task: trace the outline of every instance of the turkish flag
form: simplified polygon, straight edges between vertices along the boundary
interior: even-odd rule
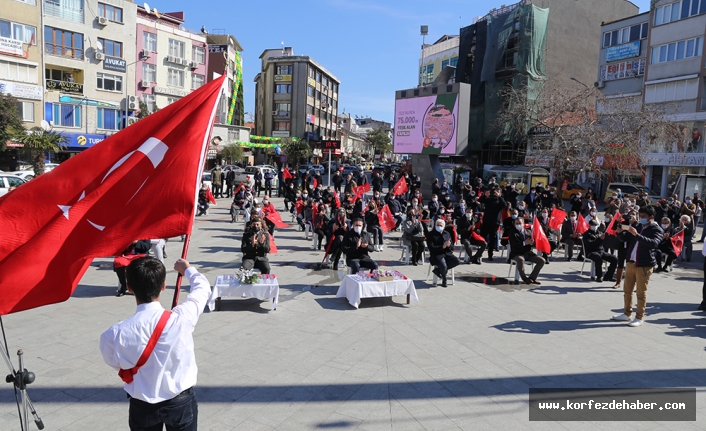
[[[245,186],[243,182],[242,181],[238,187],[237,187],[233,193],[234,195],[238,193],[242,190],[244,190]]]
[[[408,192],[408,186],[406,181],[404,177],[402,177],[395,185],[393,188],[393,195],[396,196],[404,194]]]
[[[472,240],[473,239],[477,241],[481,241],[485,243],[486,242],[485,238],[484,238],[480,235],[474,231],[471,232],[472,236]]]
[[[302,200],[300,200],[296,202],[294,206],[295,206],[296,211],[297,215],[303,214],[302,213],[304,205]]]
[[[371,190],[370,185],[371,184],[367,183],[366,184],[359,186],[358,185],[355,189],[355,197],[356,199],[361,197],[367,192]]]
[[[384,233],[395,229],[396,222],[387,204],[378,212],[378,218],[382,229]]]
[[[682,251],[684,240],[684,230],[681,230],[681,231],[670,238],[674,251],[676,255],[676,256],[680,256]]]
[[[291,173],[288,168],[285,168],[283,171],[283,179],[287,180],[288,179],[292,179],[293,177]]]
[[[273,212],[270,212],[265,215],[265,219],[269,220],[271,222],[278,228],[285,228],[289,227],[289,225],[282,221],[281,217],[278,211],[274,210]]]
[[[312,225],[315,226],[316,226],[317,219],[318,215],[318,207],[317,205],[313,205],[312,208]]]
[[[125,248],[136,239],[167,238],[191,233],[203,165],[219,98],[225,77],[207,84],[189,95],[86,150],[12,192],[0,197],[0,218],[3,222],[3,238],[0,242],[0,315],[68,300],[94,257],[120,255]]]
[[[278,252],[278,250],[276,246],[274,238],[272,235],[268,235],[269,237],[269,243],[270,249],[269,253],[272,254],[277,254]]]
[[[316,188],[318,186],[318,182],[316,178],[313,178],[312,182],[313,184],[313,188]]]
[[[589,225],[586,221],[581,214],[579,214],[577,223],[576,228],[576,233],[581,234],[582,234],[589,230]]]
[[[334,191],[334,197],[336,205],[336,208],[340,208],[341,206],[341,204],[339,196],[339,192]]]
[[[561,227],[567,216],[567,213],[560,209],[556,208],[552,210],[549,223],[549,227],[555,230],[559,230]]]
[[[206,193],[206,197],[213,205],[217,204],[217,202],[210,189],[207,189]]]
[[[537,217],[535,217],[533,222],[532,231],[532,237],[535,242],[535,247],[538,252],[547,253],[551,253],[551,247],[547,237],[544,231],[540,225]]]
[[[610,223],[606,229],[606,234],[612,235],[613,236],[617,236],[617,230],[616,226],[615,226],[618,221],[622,219],[622,218],[618,212],[617,214],[615,214]]]

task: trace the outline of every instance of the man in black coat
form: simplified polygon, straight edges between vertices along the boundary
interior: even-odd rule
[[[481,235],[485,238],[488,245],[488,260],[493,261],[493,251],[495,250],[497,243],[497,233],[500,222],[500,212],[506,207],[506,203],[500,196],[500,188],[494,188],[488,191],[478,200],[485,208],[484,212]]]
[[[663,238],[663,232],[660,226],[654,222],[655,211],[651,205],[639,209],[639,218],[640,224],[637,228],[630,226],[627,230],[623,230],[622,226],[618,226],[617,231],[619,240],[627,243],[627,263],[625,272],[624,295],[624,313],[613,316],[613,320],[624,321],[629,321],[629,326],[634,327],[641,326],[646,307],[647,289],[650,277],[656,264],[655,251]],[[633,293],[637,288],[637,307],[635,319],[630,322],[630,317],[632,313]]]
[[[433,219],[439,215],[440,215],[441,205],[438,200],[438,199],[437,195],[432,195],[432,198],[428,205],[429,217],[431,219]]]
[[[618,261],[617,257],[612,254],[605,252],[603,247],[603,243],[606,234],[599,232],[599,222],[593,218],[589,223],[589,230],[583,234],[584,253],[586,257],[594,262],[596,279],[599,284],[603,281],[603,261],[609,262],[609,267],[605,275],[605,281],[614,281],[613,278],[617,265]]]
[[[474,238],[473,234],[476,225],[479,221],[479,218],[473,214],[473,210],[470,208],[466,208],[464,216],[458,219],[456,223],[457,223],[458,234],[462,244],[465,247],[466,253],[471,263],[481,265],[481,256],[487,246],[486,242]],[[475,255],[473,255],[471,246],[476,246],[478,249]]]
[[[440,218],[435,221],[435,229],[429,232],[426,236],[427,243],[430,253],[429,263],[437,268],[432,271],[436,276],[442,280],[441,287],[447,287],[447,274],[448,270],[458,266],[460,262],[453,252],[453,239],[451,234],[445,230],[446,223]]]
[[[378,268],[377,263],[371,259],[368,253],[374,250],[373,241],[369,232],[363,231],[363,220],[357,217],[352,224],[352,229],[349,230],[344,237],[342,245],[342,249],[346,257],[346,263],[351,269],[351,273],[355,274],[359,271],[361,267],[369,269],[371,271]]]
[[[580,244],[580,235],[577,230],[578,224],[576,211],[570,211],[568,219],[564,221],[561,230],[561,242],[566,244],[567,250],[567,261],[571,261],[573,257],[573,250],[574,246],[578,241]]]
[[[515,261],[522,280],[527,284],[534,284],[538,285],[542,284],[536,280],[538,275],[545,263],[544,259],[536,255],[532,250],[534,242],[530,231],[524,228],[524,220],[517,218],[514,224],[514,232],[508,232],[510,248],[509,257]],[[529,261],[535,264],[532,272],[528,277],[525,273],[524,266],[525,261]]]
[[[340,171],[336,171],[333,175],[331,180],[334,185],[334,190],[338,193],[340,193],[341,189],[341,185],[343,184],[344,180],[344,179],[341,174]]]
[[[264,229],[262,220],[258,215],[251,218],[250,223],[243,235],[241,246],[241,250],[243,254],[241,269],[248,270],[255,268],[260,270],[262,274],[270,274],[270,267],[267,255],[270,250],[270,236],[266,229]]]
[[[379,172],[376,172],[373,177],[372,182],[372,186],[373,192],[381,192],[382,190],[383,184],[383,180]]]
[[[229,167],[226,174],[225,178],[226,188],[226,198],[232,198],[233,196],[233,188],[235,180],[235,170]]]
[[[534,216],[539,206],[541,206],[540,200],[541,198],[536,192],[536,188],[532,187],[529,193],[525,196],[523,200],[527,207],[527,211],[533,216]]]

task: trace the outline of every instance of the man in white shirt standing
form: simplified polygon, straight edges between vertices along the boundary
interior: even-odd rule
[[[100,350],[106,363],[117,370],[125,383],[124,388],[130,400],[129,423],[131,431],[161,430],[165,424],[168,431],[189,431],[197,429],[197,403],[193,388],[197,380],[197,371],[192,334],[199,317],[203,311],[211,292],[209,281],[185,260],[180,259],[174,264],[174,269],[189,279],[191,291],[184,302],[169,312],[160,305],[160,293],[166,289],[166,269],[158,259],[146,257],[131,262],[126,271],[127,289],[135,295],[137,306],[136,314],[127,319],[114,325],[101,335]]]

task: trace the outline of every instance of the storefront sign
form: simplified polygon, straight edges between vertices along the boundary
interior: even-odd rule
[[[88,134],[68,133],[62,133],[62,135],[68,139],[67,146],[70,149],[78,149],[91,147],[99,143],[103,140],[107,138],[107,135]]]
[[[25,53],[23,49],[23,42],[4,37],[0,37],[0,53],[7,54],[15,56],[26,57]],[[9,33],[9,27],[8,30]]]
[[[279,82],[291,82],[292,80],[292,75],[275,75],[274,77],[274,81]]]
[[[650,166],[674,166],[678,167],[697,166],[699,167],[706,166],[706,153],[650,153],[645,157],[644,164]]]
[[[52,90],[64,92],[69,93],[83,94],[83,84],[73,82],[53,80],[48,79],[46,82],[46,86],[47,90]]]
[[[188,91],[181,90],[165,87],[154,87],[152,91],[156,94],[162,94],[181,97],[184,97],[188,95]]]
[[[216,44],[214,45],[208,45],[209,53],[223,53],[228,51],[228,45],[226,44]]]
[[[117,72],[126,73],[126,60],[120,58],[110,57],[106,56],[103,62],[103,69]]]
[[[309,86],[316,87],[316,81],[312,78],[308,78],[308,82],[307,80]]]
[[[4,81],[0,81],[0,93],[8,94],[14,97],[24,99],[42,100],[43,90],[41,86],[26,84],[17,83]]]
[[[552,159],[548,157],[536,157],[526,156],[525,159],[525,165],[527,166],[531,166],[550,167],[551,165]]]
[[[606,48],[605,59],[606,62],[610,62],[633,57],[636,57],[640,55],[640,41],[636,41],[625,44]]]
[[[610,81],[620,79],[637,77],[644,75],[645,69],[646,59],[633,60],[601,66],[600,74],[601,78],[600,79],[604,81]]]
[[[273,137],[283,137],[287,138],[290,136],[290,132],[288,131],[273,131],[272,134]]]
[[[278,111],[277,115],[275,115],[279,118],[290,118],[290,112],[284,111]]]

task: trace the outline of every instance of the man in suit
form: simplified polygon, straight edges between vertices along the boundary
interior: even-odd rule
[[[435,229],[431,231],[426,235],[427,239],[427,243],[430,253],[430,264],[436,267],[433,271],[436,276],[442,279],[441,287],[447,287],[447,274],[448,270],[458,266],[460,262],[453,252],[453,239],[451,234],[445,229],[446,223],[442,218],[438,218],[435,223]]]
[[[570,211],[568,219],[564,221],[561,231],[561,242],[566,244],[568,251],[567,257],[567,261],[571,261],[573,257],[573,248],[576,242],[580,241],[580,236],[577,231],[577,213],[574,211]]]
[[[533,217],[537,210],[540,197],[537,195],[535,187],[531,188],[529,193],[525,196],[523,200],[527,206],[527,210]]]
[[[469,258],[470,263],[480,265],[482,254],[487,246],[486,242],[478,239],[474,238],[475,227],[479,222],[479,218],[473,214],[473,210],[470,208],[466,208],[464,216],[458,219],[457,222],[458,234],[462,244],[465,247],[466,253]],[[472,256],[472,245],[478,247],[476,254]]]
[[[538,275],[545,263],[544,259],[536,255],[532,250],[534,242],[530,231],[524,228],[524,220],[517,218],[514,223],[515,231],[509,233],[510,252],[509,257],[515,261],[522,280],[527,284],[533,284],[540,285],[541,283],[536,280]],[[535,264],[532,272],[528,277],[525,273],[524,266],[525,261],[529,261]]]
[[[346,263],[351,269],[351,273],[356,274],[361,268],[366,268],[372,271],[378,268],[377,263],[369,257],[369,252],[374,251],[373,241],[369,232],[363,231],[363,219],[357,218],[352,221],[352,228],[345,235],[343,239],[342,246],[343,253],[346,255]]]
[[[583,234],[583,238],[584,250],[586,257],[594,262],[596,279],[599,284],[603,281],[603,261],[609,262],[609,267],[605,277],[605,281],[613,281],[613,276],[617,266],[618,261],[617,257],[604,251],[603,247],[603,243],[606,234],[599,231],[599,224],[598,220],[592,219],[589,223],[589,230]]]
[[[499,219],[501,211],[506,207],[506,202],[500,196],[500,189],[491,185],[491,189],[485,192],[485,195],[480,198],[479,202],[484,205],[485,210],[484,212],[481,235],[485,238],[488,244],[488,260],[493,261],[493,252],[497,246],[497,232],[500,221]]]
[[[242,269],[249,270],[256,268],[260,270],[262,274],[270,274],[270,267],[267,255],[270,250],[270,238],[269,233],[265,230],[262,220],[259,216],[254,216],[250,218],[250,223],[243,235],[241,246],[241,250],[243,254],[242,263]]]
[[[550,251],[552,252],[557,248],[558,244],[556,240],[556,231],[549,226],[550,219],[549,214],[549,210],[546,208],[544,208],[540,211],[538,221],[546,236],[549,242],[550,246]],[[547,265],[549,263],[550,257],[548,253],[542,253]]]

